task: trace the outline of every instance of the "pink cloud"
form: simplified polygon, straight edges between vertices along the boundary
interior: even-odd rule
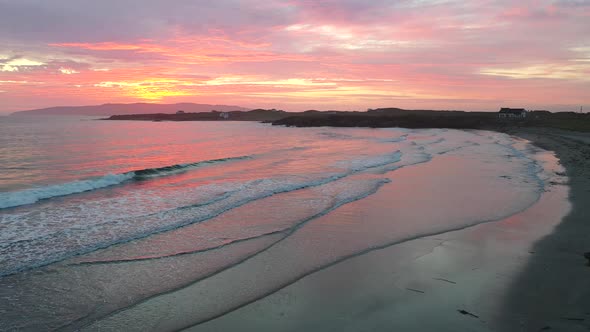
[[[225,102],[255,107],[279,107],[292,110],[323,107],[349,109],[385,106],[478,109],[494,110],[505,102],[549,108],[590,103],[588,75],[590,60],[590,27],[587,23],[590,7],[587,2],[572,0],[526,0],[517,4],[509,0],[487,1],[346,0],[342,1],[272,0],[262,2],[243,0],[224,0],[205,6],[186,0],[180,0],[171,6],[158,1],[146,0],[141,8],[109,0],[94,3],[88,8],[72,5],[70,1],[58,0],[48,4],[11,0],[0,4],[0,102],[6,112],[30,107],[117,101],[190,101]],[[13,18],[16,12],[26,12],[17,20]]]

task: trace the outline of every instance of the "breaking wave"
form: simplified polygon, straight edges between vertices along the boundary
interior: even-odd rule
[[[127,181],[134,180],[143,180],[151,178],[166,176],[181,173],[193,169],[206,166],[231,161],[251,159],[251,156],[242,156],[238,157],[234,157],[202,161],[191,163],[178,164],[169,166],[131,171],[119,174],[108,174],[100,177],[82,180],[36,188],[27,189],[21,191],[0,193],[0,209],[15,207],[23,205],[33,204],[40,200],[69,195],[90,191],[120,184]]]

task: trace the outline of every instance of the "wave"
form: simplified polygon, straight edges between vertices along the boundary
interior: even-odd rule
[[[375,193],[384,185],[391,182],[389,179],[374,179],[364,183],[363,188],[355,188],[359,191],[345,193],[330,205],[315,213],[303,218],[292,224],[286,227],[268,232],[249,237],[236,239],[220,245],[212,247],[190,251],[184,251],[168,255],[114,259],[80,261],[67,264],[67,266],[82,266],[105,265],[125,264],[165,259],[181,256],[192,255],[219,249],[236,244],[268,237],[273,236],[277,236],[277,238],[272,240],[269,244],[254,252],[249,253],[238,260],[222,266],[210,272],[200,273],[193,276],[188,284],[177,284],[173,289],[165,290],[153,289],[151,294],[142,294],[139,299],[108,312],[95,320],[90,321],[83,319],[69,323],[62,327],[67,330],[75,326],[75,329],[85,329],[89,327],[92,329],[94,323],[101,321],[129,309],[165,294],[171,293],[212,277],[227,270],[238,266],[250,259],[268,250],[284,240],[304,226],[308,223],[333,211],[344,205],[363,199]]]
[[[32,204],[40,200],[69,195],[93,190],[119,184],[125,181],[132,179],[134,175],[129,173],[121,174],[109,174],[95,179],[81,180],[68,183],[24,190],[15,192],[0,193],[0,209],[14,207],[23,205]]]
[[[402,153],[399,149],[393,153],[365,158],[342,161],[336,162],[334,166],[343,168],[347,169],[351,172],[354,173],[391,164],[396,163],[400,161],[402,157]]]
[[[239,157],[233,157],[218,159],[209,160],[190,163],[178,164],[170,166],[166,166],[157,168],[151,168],[139,170],[128,172],[133,174],[135,179],[142,179],[176,174],[187,171],[187,170],[200,167],[231,161],[244,160],[253,158],[250,156],[241,156]]]
[[[182,251],[170,254],[160,255],[144,255],[140,257],[135,257],[118,259],[94,260],[83,261],[67,264],[70,265],[90,265],[111,264],[135,262],[160,259],[199,253],[220,249],[224,247],[238,243],[252,240],[273,235],[281,234],[285,237],[293,233],[298,229],[314,219],[321,217],[329,213],[346,204],[363,199],[375,193],[384,185],[391,182],[389,178],[369,180],[363,184],[367,187],[360,189],[355,187],[359,192],[341,192],[330,205],[319,211],[315,212],[291,225],[260,234],[242,238],[233,239],[219,245],[186,251]],[[279,242],[283,239],[280,239],[276,242]]]
[[[405,134],[398,137],[389,138],[381,139],[376,140],[381,143],[390,143],[401,142],[406,141],[409,135],[410,134]]]
[[[396,245],[428,236],[432,236],[458,230],[469,228],[480,224],[494,222],[505,218],[516,213],[519,213],[527,209],[537,201],[531,202],[531,204],[511,212],[508,215],[487,219],[488,218],[471,220],[465,224],[453,226],[447,226],[418,233],[395,239],[387,240],[380,243],[375,243],[365,248],[361,248],[349,254],[334,257],[319,264],[312,266],[307,269],[303,269],[297,273],[293,274],[289,278],[282,280],[274,287],[262,291],[256,296],[239,301],[224,310],[199,319],[195,319],[192,325],[183,327],[183,329],[191,326],[195,326],[233,311],[263,298],[298,281],[307,276],[358,256],[364,255],[377,250],[381,250]],[[141,303],[145,303],[149,300],[166,294],[170,294],[188,286],[186,285],[165,293],[154,295],[135,304],[121,309],[109,316],[113,317],[118,313],[132,308]],[[243,263],[243,261],[232,266],[231,268]],[[250,259],[258,254],[258,253],[248,258]],[[267,262],[264,258],[260,260]]]
[[[131,171],[119,174],[108,174],[100,177],[75,181],[67,183],[47,186],[38,188],[33,188],[15,192],[0,193],[0,209],[15,207],[24,205],[33,204],[41,200],[81,193],[116,185],[132,180],[143,180],[151,178],[166,176],[181,173],[193,169],[210,165],[231,161],[251,159],[251,156],[241,156],[239,157],[233,157],[180,164],[155,168],[149,168]]]
[[[201,203],[183,206],[153,214],[110,220],[100,223],[94,223],[91,228],[71,228],[55,232],[47,237],[39,237],[26,242],[26,248],[43,248],[43,243],[54,243],[58,241],[66,243],[75,243],[74,247],[64,248],[57,246],[45,247],[43,252],[31,252],[31,259],[0,262],[0,277],[28,269],[43,266],[76,255],[84,254],[114,245],[144,238],[152,235],[169,231],[192,224],[203,222],[216,217],[228,211],[255,201],[278,194],[326,185],[368,170],[399,162],[402,153],[398,151],[391,154],[376,157],[365,163],[351,165],[344,172],[328,174],[324,177],[293,182],[294,177],[257,179],[248,183],[241,184],[236,188],[222,195]],[[95,236],[89,237],[84,234],[90,230]],[[96,234],[107,234],[110,236],[98,238]],[[72,242],[63,239],[78,239]]]

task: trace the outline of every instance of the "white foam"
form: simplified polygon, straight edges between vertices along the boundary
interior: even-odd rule
[[[358,172],[366,169],[373,168],[390,164],[398,162],[401,160],[402,155],[401,151],[396,151],[395,153],[375,156],[370,156],[363,158],[351,160],[341,161],[337,162],[334,166],[341,167],[347,169],[352,172]]]
[[[184,172],[188,170],[229,161],[250,159],[250,156],[241,156],[228,158],[202,161],[147,169],[131,171],[119,174],[108,174],[104,176],[96,178],[76,181],[62,184],[59,184],[13,192],[0,193],[0,209],[32,204],[40,200],[80,193],[103,188],[119,184],[132,179],[144,179],[172,175]]]
[[[377,141],[381,143],[393,143],[406,141],[408,137],[408,134],[404,134],[404,135],[398,137],[390,138],[378,139]]]
[[[134,177],[134,173],[127,173],[123,174],[110,174],[94,179],[83,180],[37,188],[33,188],[15,192],[0,193],[0,209],[19,206],[23,205],[32,204],[40,200],[45,199],[79,193],[107,187],[118,184],[131,179]]]
[[[367,172],[380,174],[403,167],[427,162],[438,156],[434,152],[465,145],[467,139],[476,139],[483,144],[478,147],[466,146],[470,154],[478,154],[517,174],[522,173],[524,166],[520,163],[507,163],[503,157],[508,147],[498,146],[490,140],[459,131],[453,131],[445,134],[449,139],[443,144],[431,145],[432,137],[427,140],[407,141],[386,146],[379,144],[367,145],[367,150],[355,144],[345,145],[342,150],[301,155],[290,155],[286,158],[302,158],[306,162],[322,162],[327,168],[299,174],[292,168],[261,168],[259,163],[252,175],[216,181],[208,178],[202,181],[174,186],[133,186],[114,197],[98,197],[90,202],[73,198],[51,206],[34,206],[0,214],[0,223],[3,227],[0,237],[0,254],[4,249],[7,259],[0,263],[0,274],[45,264],[77,254],[87,253],[97,249],[212,219],[230,210],[264,198],[305,188],[327,188],[321,193],[336,202],[345,201],[345,197],[357,197],[364,182],[342,182],[344,178],[358,175],[361,179],[372,178]],[[41,199],[81,192],[118,184],[138,174],[111,175],[92,180],[82,181],[13,193],[0,194],[1,207],[29,204]],[[285,159],[285,155],[274,153],[264,156],[274,162]],[[535,188],[520,185],[525,195]],[[175,171],[174,167],[153,170],[164,172]],[[329,166],[336,166],[341,169],[335,170]]]

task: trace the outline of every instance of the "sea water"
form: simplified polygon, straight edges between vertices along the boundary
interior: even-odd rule
[[[175,323],[165,329],[179,329],[211,319],[256,300],[315,271],[370,250],[430,235],[502,219],[525,209],[539,199],[549,175],[527,142],[497,132],[436,129],[289,128],[251,122],[162,122],[102,121],[86,118],[50,117],[0,117],[0,310],[3,314],[0,329],[36,329],[44,327],[74,329],[104,324],[105,328],[124,328],[119,321],[132,321],[136,329],[154,329],[154,325],[142,326],[151,301],[163,301],[177,313],[168,318]],[[126,311],[138,320],[122,319]],[[161,321],[160,314],[146,315]]]

